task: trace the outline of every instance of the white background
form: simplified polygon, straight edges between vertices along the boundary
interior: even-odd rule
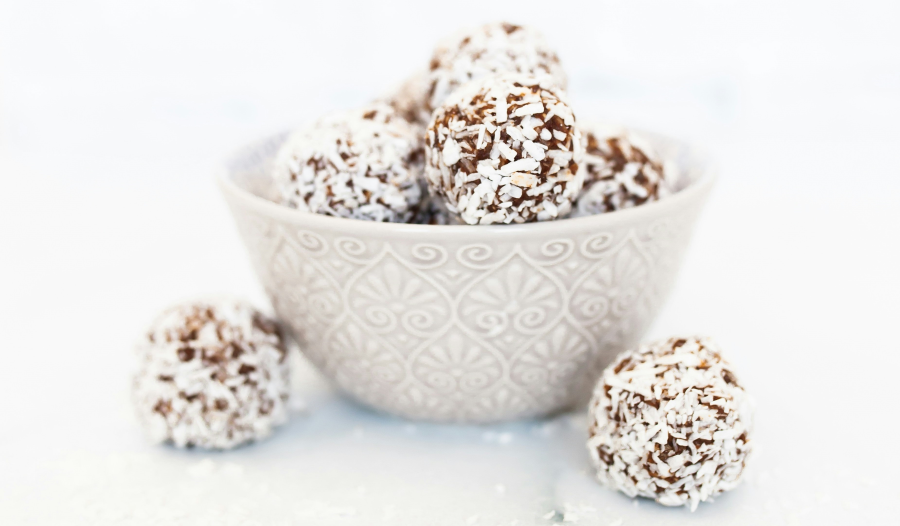
[[[900,207],[900,4],[891,1],[817,2],[752,1],[504,2],[502,6],[475,2],[126,1],[5,1],[0,4],[0,376],[0,524],[451,524],[767,524],[884,524],[892,521],[900,492],[897,433]],[[157,310],[179,299],[223,291],[264,302],[211,176],[218,161],[242,143],[295,125],[327,111],[365,102],[426,64],[434,40],[461,26],[501,19],[534,25],[544,31],[569,70],[571,95],[579,117],[609,117],[704,144],[719,160],[723,174],[703,216],[679,282],[650,336],[700,332],[719,338],[757,403],[756,451],[743,486],[692,514],[642,501],[637,504],[592,482],[583,445],[584,415],[575,413],[548,420],[482,428],[416,425],[373,414],[339,398],[308,368],[299,366],[298,391],[308,406],[269,441],[223,454],[147,446],[131,413],[128,397],[131,345]]]

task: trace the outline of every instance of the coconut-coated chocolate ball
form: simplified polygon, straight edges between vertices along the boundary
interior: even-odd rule
[[[581,125],[586,151],[582,164],[584,174],[584,192],[577,198],[575,215],[582,216],[603,213],[637,206],[663,198],[671,192],[675,177],[673,166],[665,164],[657,155],[648,141],[631,131],[606,129],[600,126]]]
[[[558,88],[566,89],[566,77],[555,52],[549,47],[542,34],[533,28],[507,23],[492,23],[463,30],[442,40],[435,48],[427,77],[427,110],[431,111],[440,106],[451,93],[466,83],[499,73],[508,72],[536,75],[547,75]]]
[[[632,497],[646,497],[668,506],[689,505],[693,511],[702,502],[721,492],[732,489],[739,483],[750,449],[751,408],[747,395],[738,382],[732,368],[722,357],[719,347],[709,338],[676,337],[652,343],[624,353],[604,371],[595,389],[589,411],[590,421],[588,447],[596,468],[599,481]]]
[[[289,371],[285,347],[276,323],[245,303],[233,300],[188,302],[166,310],[155,321],[137,347],[139,368],[134,380],[134,400],[140,421],[153,442],[170,442],[179,447],[195,446],[212,449],[227,449],[268,436],[276,426],[286,421],[286,404],[289,394]]]
[[[518,223],[549,220],[564,217],[572,211],[572,204],[582,188],[583,175],[577,166],[584,151],[575,119],[563,93],[548,78],[516,74],[501,74],[470,82],[455,92],[434,113],[426,135],[426,179],[432,194],[444,197],[448,210],[458,213],[467,224]]]
[[[308,127],[292,134],[283,145],[276,157],[273,177],[285,204],[303,211],[348,218],[382,222],[409,222],[414,216],[423,196],[422,171],[423,156],[421,131],[401,117],[387,103],[377,102],[359,109],[331,114]]]
[[[429,104],[429,88],[427,74],[423,71],[410,76],[401,84],[395,87],[383,100],[391,106],[401,116],[409,122],[418,127],[424,134],[424,128],[430,120],[431,110]]]

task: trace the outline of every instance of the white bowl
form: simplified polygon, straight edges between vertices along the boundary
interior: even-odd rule
[[[544,415],[586,400],[598,373],[622,350],[637,344],[658,312],[673,283],[697,217],[715,179],[706,163],[681,143],[649,134],[659,153],[678,164],[687,187],[663,200],[630,209],[582,218],[518,225],[440,226],[367,222],[301,212],[272,202],[271,162],[285,135],[281,135],[244,149],[228,163],[219,181],[259,277],[277,313],[299,343],[304,354],[343,391],[368,406],[404,417],[431,421],[492,422]]]

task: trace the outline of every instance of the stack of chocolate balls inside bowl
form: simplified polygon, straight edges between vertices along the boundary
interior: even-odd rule
[[[556,54],[536,30],[509,24],[490,24],[455,35],[437,46],[427,72],[414,76],[389,96],[358,109],[328,115],[290,136],[276,158],[274,176],[283,203],[299,210],[361,220],[414,223],[488,225],[546,221],[613,211],[657,200],[675,189],[677,177],[636,134],[613,127],[579,122],[566,94],[566,78]]]
[[[658,200],[679,190],[678,173],[638,133],[602,123],[586,124],[568,102],[565,73],[556,54],[535,29],[497,22],[462,32],[438,44],[427,70],[407,80],[393,93],[359,108],[327,115],[288,136],[275,157],[272,174],[281,204],[299,211],[364,221],[442,225],[502,225],[549,221],[613,212]],[[601,483],[633,496],[649,497],[666,506],[697,504],[737,485],[751,446],[749,398],[715,343],[705,338],[684,337],[659,341],[622,354],[602,373],[590,403],[589,449]],[[135,398],[141,422],[155,441],[225,450],[264,437],[287,419],[288,371],[284,339],[277,323],[243,302],[229,301],[194,302],[164,312],[139,345],[141,366],[135,381]]]

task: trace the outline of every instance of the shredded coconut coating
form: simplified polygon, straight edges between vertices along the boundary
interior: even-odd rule
[[[748,435],[751,425],[751,412],[749,400],[715,343],[707,338],[686,337],[663,340],[624,353],[606,369],[596,387],[590,406],[589,450],[595,464],[599,481],[632,497],[639,496],[650,498],[666,506],[689,505],[694,511],[699,503],[738,485],[751,445]]]
[[[277,155],[274,170],[274,180],[281,192],[284,204],[303,211],[355,219],[383,222],[409,222],[416,212],[424,193],[421,181],[423,157],[421,131],[401,117],[387,103],[377,102],[360,109],[329,115],[308,128],[296,132],[290,136]]]
[[[664,164],[657,156],[650,145],[633,132],[621,130],[611,134],[596,126],[582,126],[586,151],[582,165],[585,171],[584,193],[577,199],[575,216],[582,216],[603,213],[636,206],[662,198],[671,193],[671,183],[674,179],[673,168]]]
[[[134,399],[139,419],[154,443],[170,442],[179,447],[195,446],[212,449],[227,449],[268,436],[274,427],[286,421],[287,413],[286,404],[289,394],[289,373],[286,352],[277,325],[246,303],[229,300],[197,302],[172,307],[160,315],[137,347],[139,368],[134,380]]]
[[[433,54],[428,75],[428,90],[427,109],[432,110],[440,106],[453,91],[468,82],[503,72],[513,72],[534,75],[548,75],[557,87],[565,89],[567,84],[566,76],[556,54],[549,46],[541,33],[532,28],[505,23],[491,23],[479,27],[463,30],[445,39],[438,44]]]
[[[575,118],[561,91],[547,78],[515,74],[501,74],[469,83],[458,90],[435,111],[426,136],[426,179],[433,194],[443,196],[449,210],[459,214],[467,224],[518,223],[549,220],[564,217],[571,212],[573,202],[581,190],[584,176],[578,165],[584,151]]]

